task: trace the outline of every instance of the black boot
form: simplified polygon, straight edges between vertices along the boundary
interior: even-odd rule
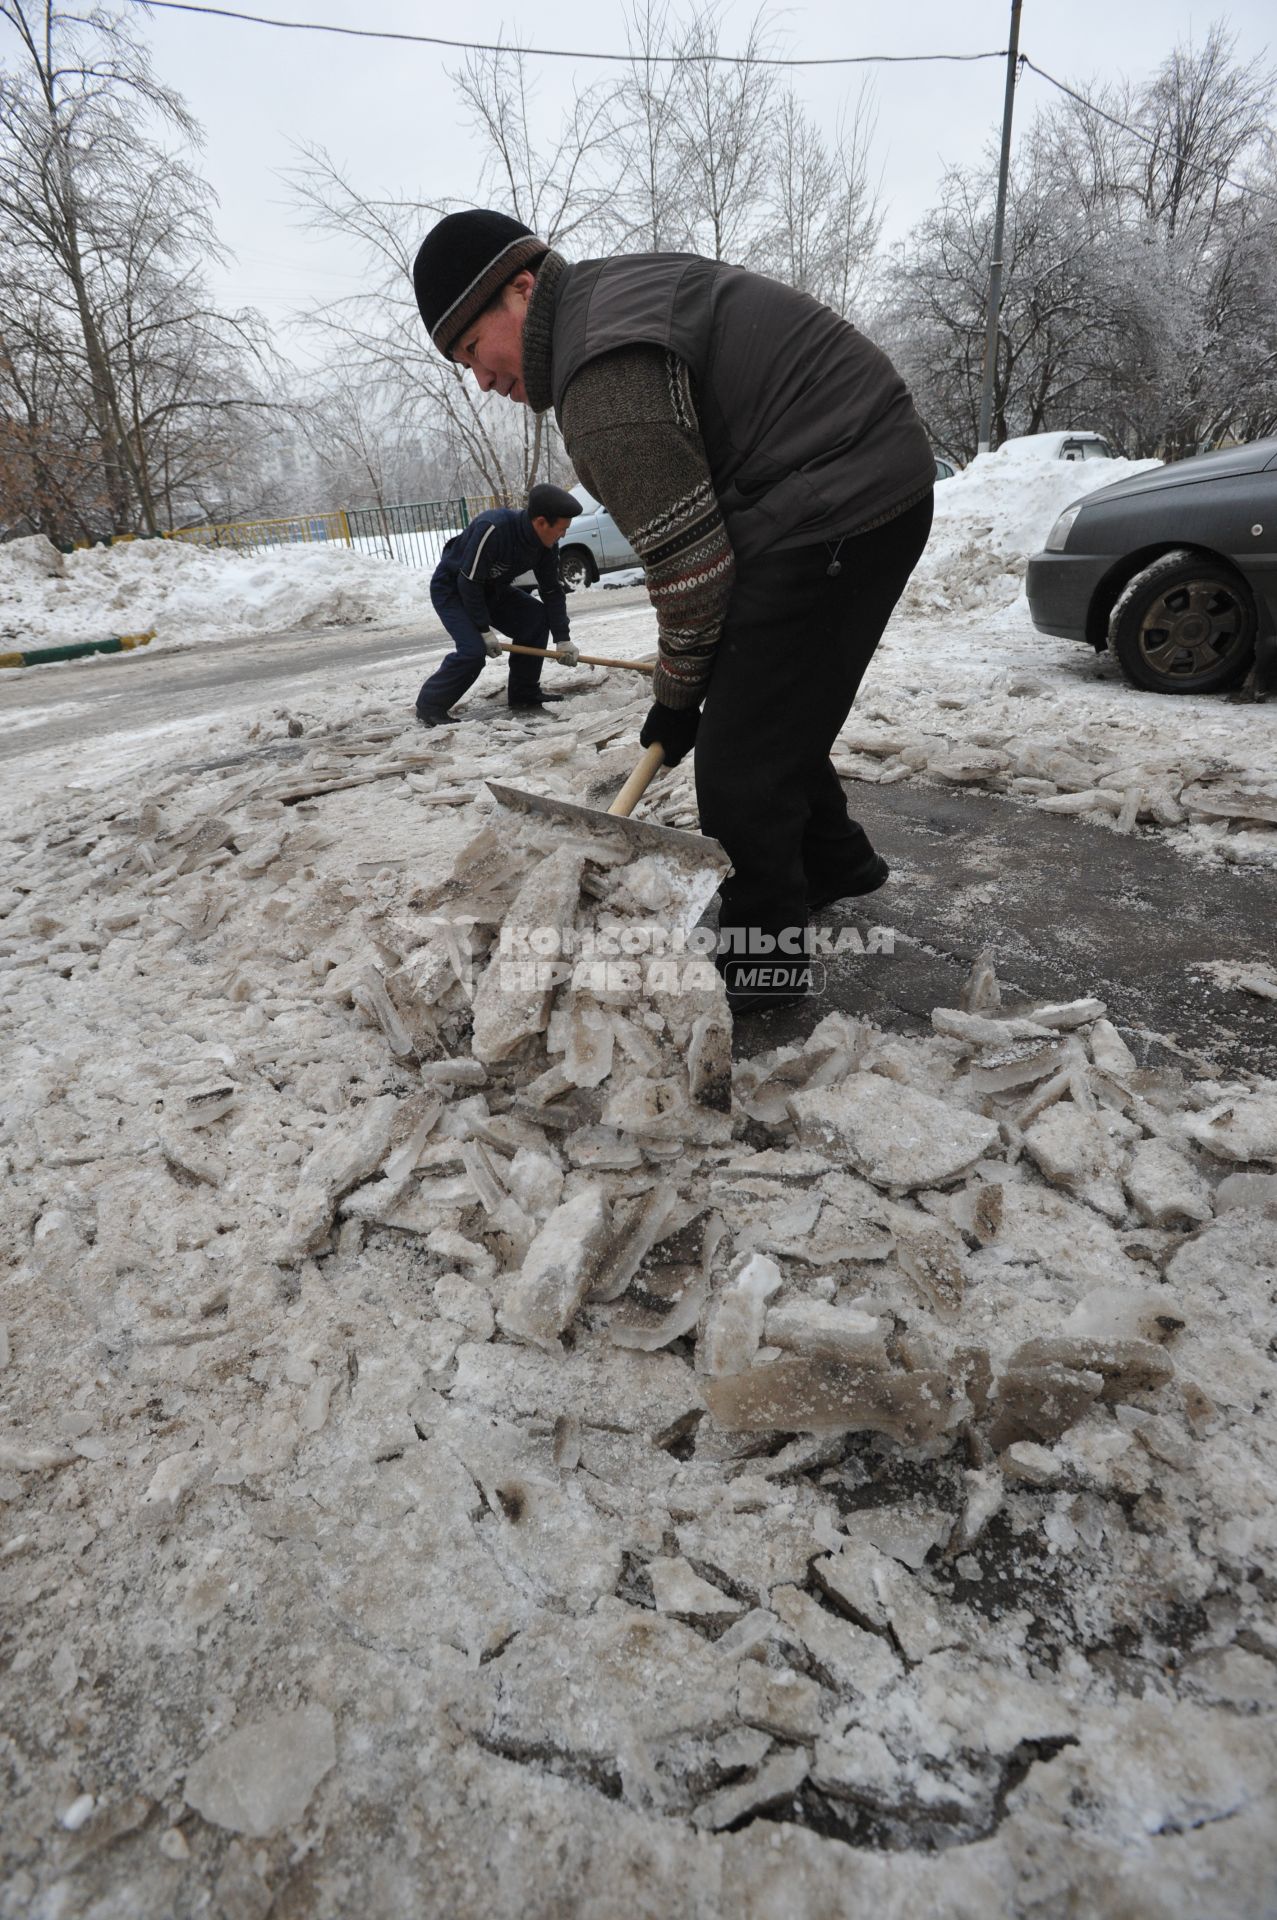
[[[875,852],[870,859],[849,873],[844,880],[836,883],[827,883],[809,897],[809,912],[815,912],[841,899],[865,895],[879,889],[889,877],[890,870],[886,861]]]
[[[539,708],[548,704],[561,702],[564,696],[560,694],[543,691],[539,689],[525,693],[516,693],[512,691],[508,694],[508,704],[510,708],[523,710]]]
[[[454,717],[448,710],[419,704],[416,709],[418,721],[424,727],[433,728],[454,723]]]

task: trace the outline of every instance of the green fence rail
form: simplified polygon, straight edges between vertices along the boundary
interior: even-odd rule
[[[446,540],[464,528],[475,514],[499,503],[490,496],[338,510],[309,514],[175,529],[163,536],[189,545],[257,554],[293,544],[339,543],[371,556],[393,560],[414,569],[434,569]]]

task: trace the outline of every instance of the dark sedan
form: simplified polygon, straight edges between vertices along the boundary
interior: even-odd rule
[[[1172,693],[1204,693],[1237,687],[1246,679],[1258,651],[1269,683],[1277,650],[1277,438],[1141,472],[1083,497],[1060,514],[1042,552],[1029,561],[1027,589],[1033,624],[1044,633],[1087,642],[1098,651],[1110,646],[1129,681],[1143,689]]]

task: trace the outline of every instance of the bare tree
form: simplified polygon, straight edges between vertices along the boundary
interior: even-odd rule
[[[619,151],[617,191],[612,204],[612,244],[616,250],[673,251],[687,244],[689,226],[686,199],[686,159],[677,139],[681,74],[669,57],[676,51],[669,7],[660,0],[634,0],[626,19],[629,66],[623,91],[624,109],[616,114],[613,143]]]
[[[307,316],[362,384],[371,381],[389,394],[422,442],[436,454],[446,451],[466,490],[480,491],[509,501],[521,500],[553,456],[564,469],[562,449],[552,449],[556,430],[547,418],[492,402],[434,351],[421,325],[410,285],[412,260],[425,231],[450,208],[442,201],[370,199],[321,146],[300,149],[300,163],[288,173],[295,199],[312,228],[352,240],[368,265],[368,291],[327,305]],[[472,54],[454,77],[480,139],[482,194],[553,244],[572,240],[578,249],[602,237],[617,190],[617,160],[613,136],[618,108],[613,86],[576,91],[554,140],[542,146],[533,135],[533,93],[526,60],[517,50]]]
[[[211,221],[212,194],[179,153],[161,150],[152,131],[166,128],[189,148],[199,134],[180,98],[155,78],[147,51],[123,18],[99,8],[72,14],[51,0],[0,0],[0,19],[17,42],[17,69],[0,74],[0,197],[6,272],[0,303],[10,377],[31,405],[54,391],[45,375],[56,358],[59,415],[28,426],[28,435],[93,450],[98,482],[80,497],[79,511],[101,528],[155,530],[192,481],[225,449],[229,415],[263,401],[244,372],[245,357],[262,354],[259,331],[250,315],[223,316],[208,302],[202,263],[219,256]]]
[[[721,15],[714,6],[693,14],[679,41],[678,51],[683,61],[675,118],[674,145],[681,164],[689,237],[696,250],[711,258],[749,265],[755,260],[766,215],[773,136],[778,104],[777,71],[766,63],[771,27],[762,11],[751,22],[738,63],[721,65]]]
[[[855,105],[840,116],[832,151],[791,89],[781,99],[776,113],[770,166],[769,221],[759,263],[779,278],[821,300],[847,317],[856,307],[872,275],[883,218],[877,188],[870,175],[870,152],[875,122],[870,92],[863,87]]]

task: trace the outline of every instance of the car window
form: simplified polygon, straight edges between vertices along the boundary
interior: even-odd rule
[[[1107,442],[1101,439],[1098,439],[1084,443],[1084,458],[1089,459],[1112,459],[1116,457],[1113,449]]]

